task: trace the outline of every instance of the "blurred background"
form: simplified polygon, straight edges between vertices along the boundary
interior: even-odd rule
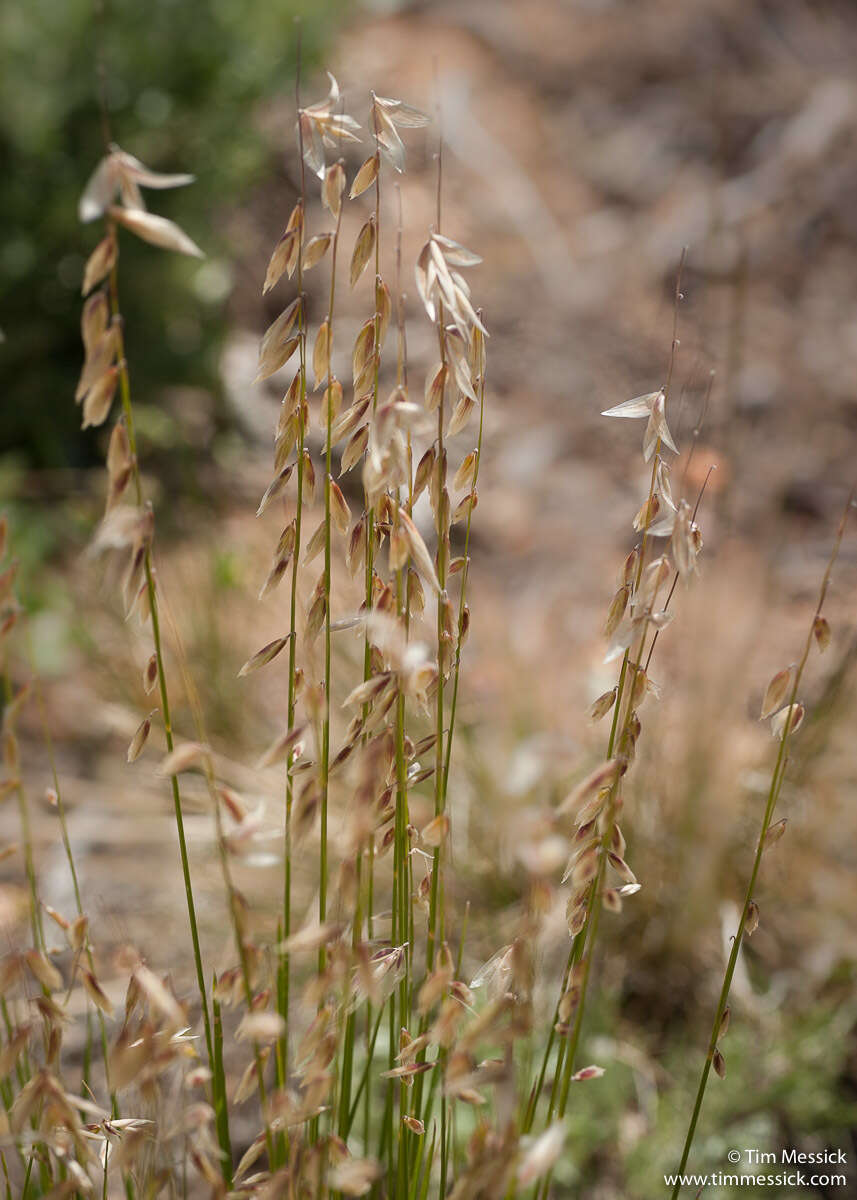
[[[486,441],[474,527],[471,609],[454,798],[456,905],[472,904],[471,973],[514,930],[526,886],[527,846],[538,846],[551,807],[603,750],[604,730],[585,721],[590,701],[614,682],[600,632],[646,485],[637,424],[602,420],[600,410],[663,384],[670,355],[677,273],[685,246],[670,427],[683,451],[672,477],[692,502],[713,465],[699,517],[706,543],[698,582],[677,595],[675,623],[660,641],[652,669],[664,697],[647,705],[624,828],[642,890],[608,926],[584,1054],[612,1069],[571,1116],[570,1154],[558,1186],[594,1197],[650,1197],[676,1157],[775,751],[756,715],[768,678],[799,655],[837,523],[857,468],[857,13],[849,0],[528,0],[427,0],[423,3],[259,0],[32,1],[0,7],[0,504],[9,515],[83,875],[102,941],[133,940],[166,966],[163,930],[182,903],[179,874],[160,870],[174,840],[165,796],[149,765],[129,785],[123,747],[149,706],[138,682],[149,649],[126,624],[104,570],[83,556],[103,507],[105,430],[81,432],[73,395],[80,366],[80,278],[99,231],[77,223],[77,198],[103,151],[102,90],[112,138],[155,170],[193,172],[193,187],[152,195],[152,209],[177,221],[207,253],[196,262],[123,239],[121,287],[146,482],[158,513],[160,580],[202,691],[208,725],[238,775],[276,728],[285,685],[267,679],[236,689],[236,669],[280,625],[276,600],[256,601],[272,538],[252,514],[269,478],[277,386],[252,387],[258,338],[279,308],[260,295],[266,262],[294,201],[299,175],[294,143],[295,14],[302,13],[304,100],[326,95],[325,66],[339,78],[347,108],[365,128],[369,88],[439,114],[445,138],[444,230],[485,257],[472,282],[491,333]],[[806,675],[807,715],[782,799],[789,834],[764,863],[760,925],[736,977],[725,1083],[711,1082],[698,1143],[699,1161],[720,1168],[728,1146],[846,1148],[855,1179],[857,1091],[857,758],[854,751],[856,530],[845,543],[827,607],[834,642]],[[433,218],[438,124],[408,138],[408,171],[401,181],[408,290],[414,257]],[[203,802],[190,822],[210,947],[222,946],[220,889]],[[37,804],[37,856],[47,898],[61,908],[67,886],[51,810]],[[563,909],[557,896],[539,950],[546,1011],[565,955]],[[26,914],[23,882],[3,863],[0,915],[9,928]],[[416,312],[409,359],[419,388],[433,353]],[[272,885],[261,860],[241,884],[263,905]],[[343,295],[343,326],[356,330],[369,301]],[[48,781],[31,717],[33,796]],[[179,982],[189,969],[180,933],[171,962]],[[357,201],[346,241],[366,216]],[[395,219],[393,188],[381,223]]]

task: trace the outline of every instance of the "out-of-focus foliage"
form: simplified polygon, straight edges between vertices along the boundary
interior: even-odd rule
[[[178,221],[208,253],[205,262],[190,262],[122,237],[123,295],[135,389],[140,401],[149,402],[163,385],[190,384],[216,389],[216,352],[231,286],[234,248],[224,243],[223,218],[271,168],[272,154],[258,123],[259,101],[290,92],[294,75],[297,13],[302,16],[304,61],[311,66],[345,0],[111,0],[100,14],[98,0],[30,0],[0,6],[0,294],[0,324],[6,339],[0,346],[0,454],[15,450],[37,465],[61,465],[87,457],[87,439],[78,433],[79,415],[71,401],[80,355],[78,326],[83,263],[99,235],[98,228],[79,225],[76,211],[79,194],[105,147],[98,101],[101,74],[113,139],[155,169],[192,171],[198,182],[179,192],[150,194],[150,208]]]

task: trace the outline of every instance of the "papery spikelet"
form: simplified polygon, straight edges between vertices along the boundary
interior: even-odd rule
[[[134,762],[141,754],[148,738],[151,728],[151,721],[152,717],[157,710],[153,710],[140,724],[135,733],[128,748],[126,757],[129,764]]]
[[[785,832],[788,820],[784,818],[769,826],[766,831],[764,837],[764,847],[767,849],[775,845],[783,836]]]
[[[173,776],[198,766],[207,758],[210,752],[207,746],[197,742],[188,742],[178,747],[164,757],[158,768],[158,773],[163,776]]]
[[[142,210],[112,206],[109,210],[110,217],[128,229],[143,240],[158,247],[195,257],[204,258],[204,253],[180,227],[170,220]]]
[[[356,198],[368,189],[375,181],[378,175],[380,159],[376,152],[362,164],[355,176],[349,194],[351,199]]]
[[[148,695],[153,691],[158,679],[158,667],[156,655],[152,654],[144,667],[143,676],[143,684],[144,690]]]
[[[348,532],[351,521],[351,514],[346,500],[341,490],[334,480],[329,477],[328,484],[330,491],[330,509],[333,522],[340,533],[344,534]]]
[[[312,362],[315,379],[314,387],[319,388],[328,376],[330,363],[330,331],[329,320],[324,320],[317,333],[314,345]]]
[[[292,635],[291,634],[275,639],[267,644],[243,664],[238,673],[239,677],[245,676],[272,661],[288,643]]]
[[[766,719],[778,710],[785,700],[792,685],[794,674],[794,665],[777,672],[769,683],[763,700],[759,719]]]
[[[86,263],[82,288],[82,294],[86,295],[104,279],[112,270],[116,264],[118,251],[116,239],[113,234],[108,234],[95,248]]]
[[[557,1121],[536,1139],[532,1140],[530,1145],[519,1165],[517,1174],[518,1182],[522,1188],[528,1187],[552,1171],[561,1154],[566,1135],[565,1122]]]
[[[592,722],[596,722],[602,719],[611,709],[615,702],[618,691],[617,686],[597,698],[590,707],[589,714],[589,718]]]
[[[263,295],[271,290],[286,271],[291,275],[290,264],[299,247],[300,233],[296,227],[286,230],[275,247],[269,262],[263,287]]]
[[[813,636],[821,652],[824,652],[830,644],[831,640],[831,631],[828,621],[821,615],[815,617],[813,624]]]
[[[353,288],[362,274],[371,256],[375,246],[376,231],[375,226],[375,219],[373,214],[363,226],[359,232],[355,244],[350,265],[350,283]]]
[[[577,1082],[586,1081],[602,1077],[605,1073],[604,1068],[593,1064],[577,1071],[572,1077],[572,1081]]]
[[[256,512],[256,516],[261,516],[275,499],[282,494],[292,475],[294,468],[294,464],[291,464],[280,471],[268,487],[263,495]]]
[[[331,213],[334,219],[338,219],[341,209],[341,203],[346,181],[344,168],[341,162],[336,162],[325,170],[322,188],[322,200],[324,205]]]
[[[771,717],[771,729],[773,736],[780,740],[797,732],[803,721],[805,714],[805,709],[803,703],[797,702],[792,705],[783,708]]]

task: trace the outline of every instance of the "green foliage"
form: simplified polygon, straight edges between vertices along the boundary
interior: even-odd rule
[[[216,391],[216,358],[233,277],[234,246],[226,245],[225,218],[272,169],[272,151],[259,122],[260,102],[281,96],[283,112],[290,113],[296,44],[295,15],[302,15],[304,60],[310,67],[344,0],[235,0],[113,0],[99,16],[97,0],[30,0],[0,7],[0,159],[4,175],[0,198],[0,292],[6,300],[0,321],[6,341],[0,344],[0,454],[14,448],[37,466],[56,466],[87,460],[93,442],[81,434],[70,392],[81,362],[78,326],[83,263],[100,234],[77,221],[77,199],[105,147],[97,93],[101,75],[113,139],[155,169],[191,171],[197,178],[195,185],[174,193],[149,193],[152,209],[181,223],[210,256],[200,264],[136,245],[132,237],[122,237],[123,277],[134,280],[134,291],[122,297],[137,394],[150,402],[164,386],[192,383]]]

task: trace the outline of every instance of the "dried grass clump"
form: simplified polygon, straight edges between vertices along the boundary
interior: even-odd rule
[[[405,139],[430,121],[408,103],[370,94],[366,158],[351,168],[343,155],[364,137],[332,78],[327,99],[305,107],[297,94],[301,190],[268,263],[262,287],[283,305],[260,341],[257,384],[289,371],[273,439],[271,479],[258,505],[272,548],[260,594],[281,613],[279,632],[248,659],[237,675],[281,673],[285,701],[279,728],[259,740],[255,776],[275,799],[281,819],[275,920],[254,909],[238,882],[264,822],[214,750],[177,630],[169,640],[193,725],[179,736],[172,727],[164,616],[169,612],[154,562],[155,515],[142,490],[119,297],[120,230],[182,255],[201,253],[182,229],[146,210],[140,189],[185,185],[190,175],[159,175],[112,146],[85,189],[80,216],[106,227],[85,268],[82,326],[85,360],[76,393],[84,425],[105,425],[120,402],[108,442],[106,511],[92,548],[123,559],[122,604],[148,641],[141,720],[127,750],[128,765],[142,758],[153,730],[162,729],[165,752],[158,766],[172,800],[197,988],[194,996],[177,994],[165,970],[127,948],[114,965],[127,981],[123,1008],[91,938],[55,769],[52,790],[75,897],[75,912],[59,913],[41,903],[14,725],[28,692],[11,693],[8,668],[0,793],[19,800],[22,857],[30,894],[31,940],[3,958],[0,1084],[6,1113],[2,1162],[11,1194],[231,1195],[235,1196],[546,1197],[566,1149],[568,1106],[606,1073],[578,1058],[601,930],[642,888],[633,868],[636,749],[662,691],[650,673],[662,633],[673,639],[673,602],[698,572],[701,495],[686,497],[670,472],[677,449],[668,425],[678,341],[679,277],[669,366],[663,386],[607,410],[605,416],[646,421],[641,452],[650,480],[631,523],[637,543],[621,565],[603,629],[615,681],[591,706],[589,717],[608,728],[603,751],[518,850],[526,882],[510,935],[468,983],[462,965],[469,918],[448,901],[454,826],[449,803],[463,653],[471,621],[467,592],[482,450],[489,332],[469,282],[481,259],[443,231],[440,150],[436,212],[414,265],[421,320],[429,321],[437,359],[416,387],[408,369],[401,202],[387,193],[405,167]],[[723,1077],[730,987],[742,942],[759,924],[758,888],[762,859],[787,830],[776,812],[791,746],[805,715],[799,691],[810,654],[831,641],[822,605],[846,523],[843,516],[802,657],[773,676],[761,708],[777,741],[777,753],[745,898],[720,994],[680,1168],[688,1161],[711,1067]],[[229,931],[229,961],[217,967],[203,959],[183,808],[195,786],[210,810]],[[559,979],[544,980],[534,951],[557,887],[567,908],[567,961]],[[0,569],[4,669],[20,619],[12,565]],[[88,1015],[82,1073],[62,1044],[76,996]],[[363,291],[366,315],[346,345],[339,307],[345,286]],[[326,271],[325,305],[312,304],[304,276]],[[351,205],[359,212],[355,241],[344,246],[343,215]],[[548,985],[555,999],[546,1024],[533,997]],[[314,880],[311,897],[293,878],[297,865]]]

